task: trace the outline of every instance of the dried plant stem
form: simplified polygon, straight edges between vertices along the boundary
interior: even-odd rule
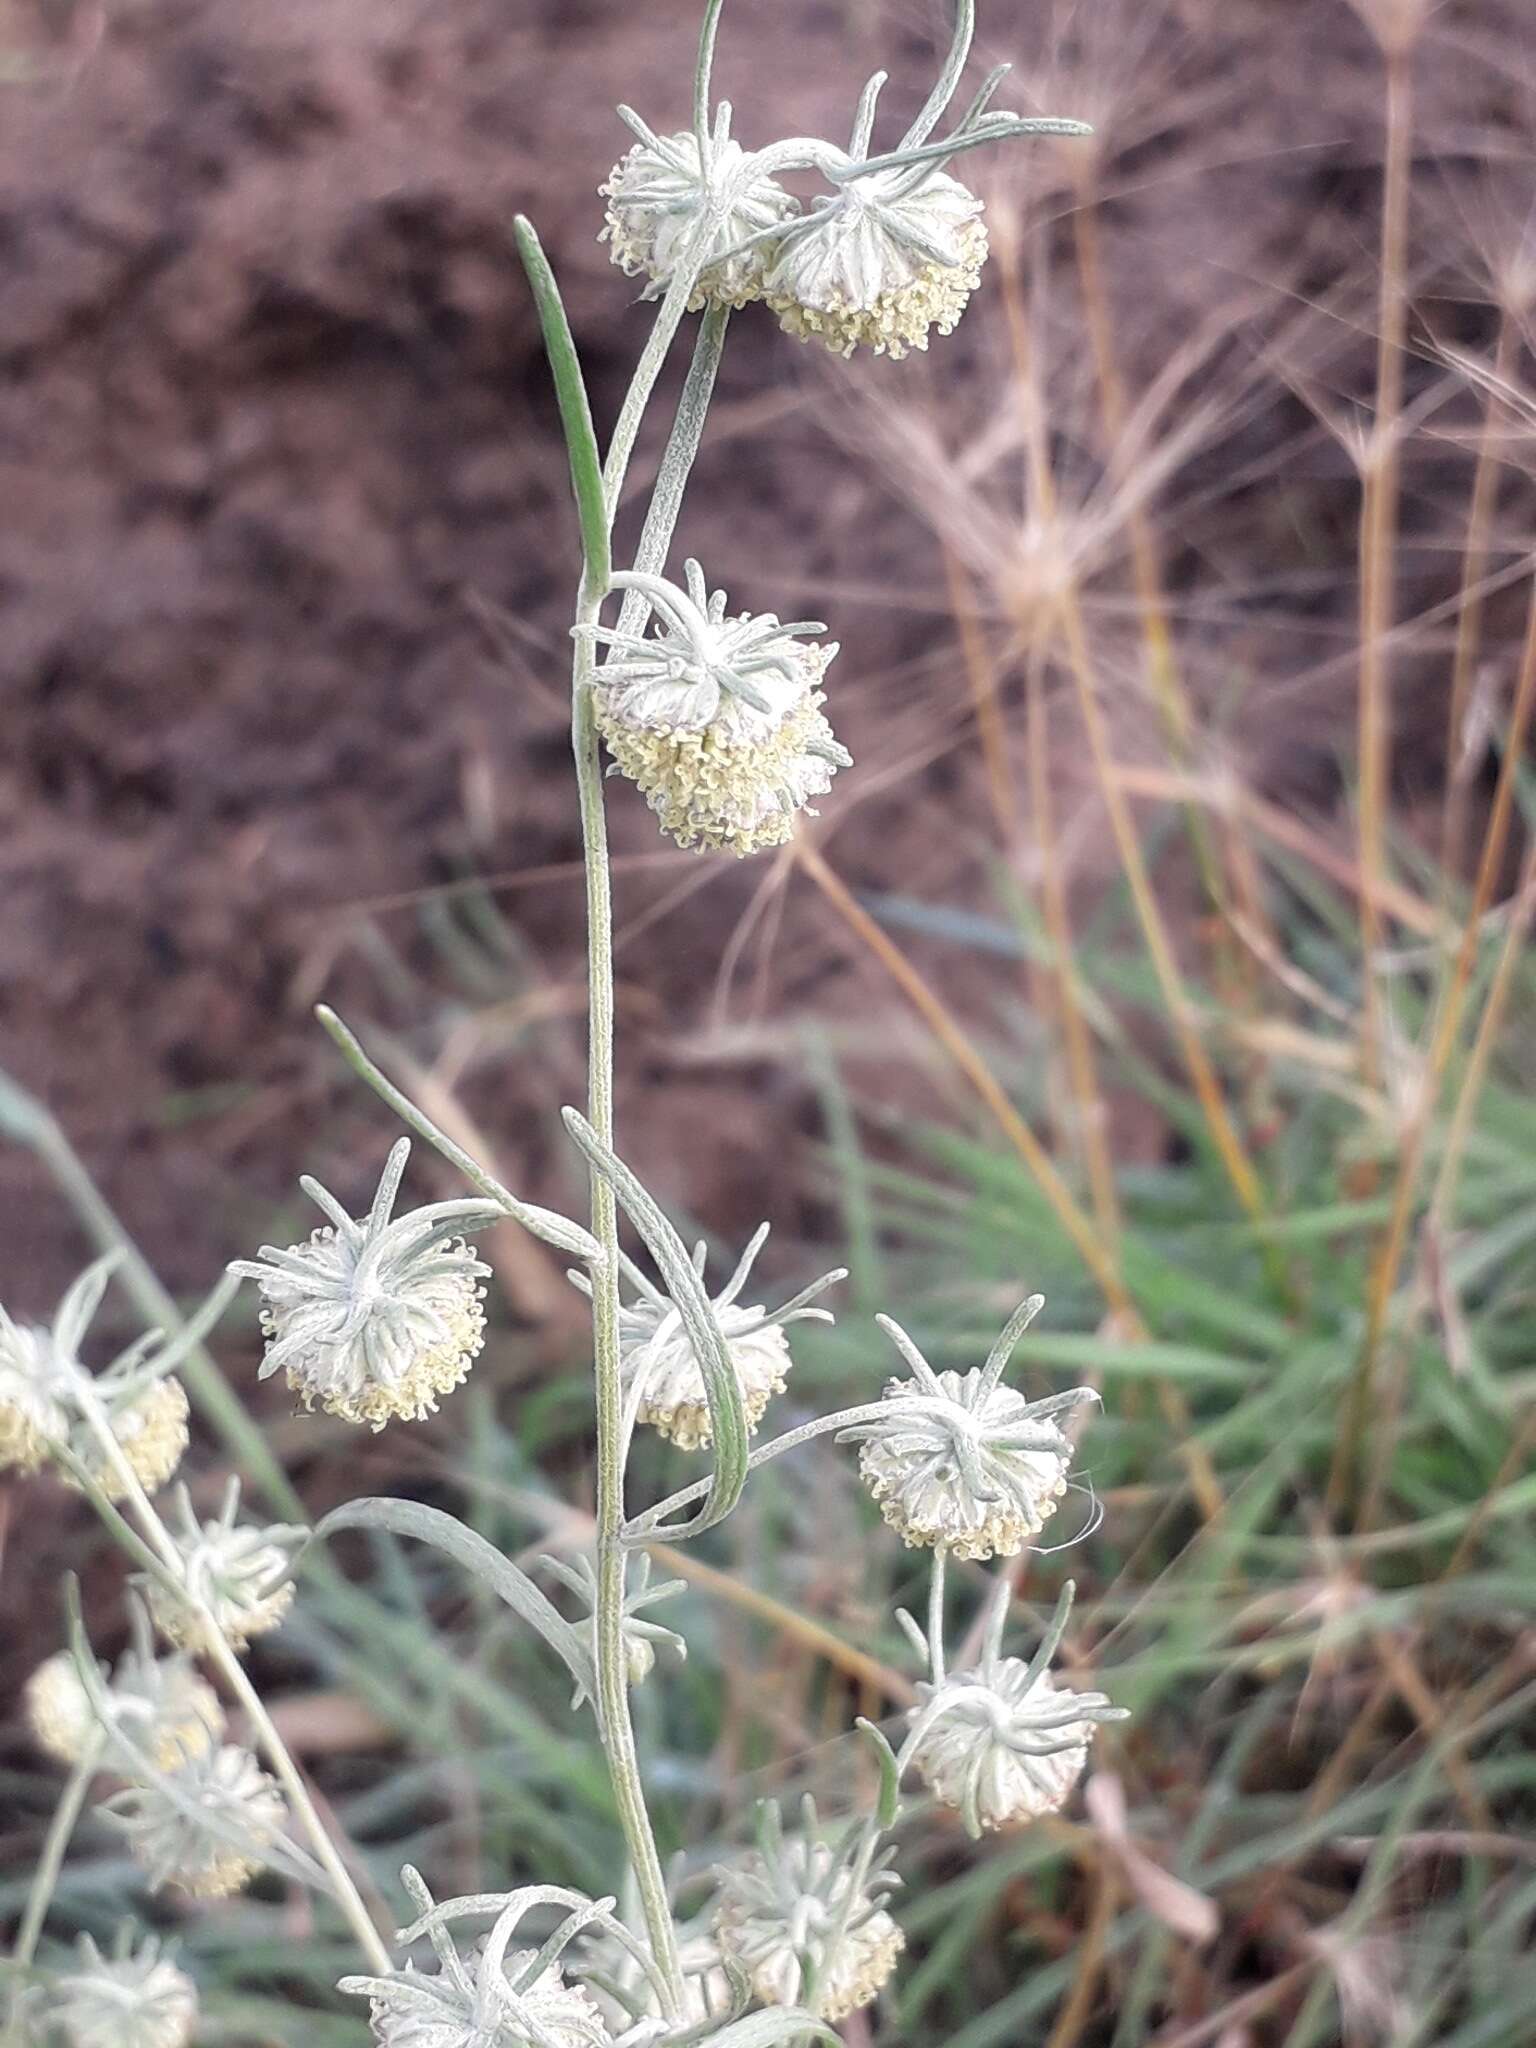
[[[1375,984],[1376,962],[1383,939],[1379,885],[1385,873],[1384,839],[1391,743],[1391,663],[1389,642],[1395,614],[1395,551],[1399,511],[1400,457],[1399,442],[1406,321],[1406,251],[1411,163],[1412,77],[1408,51],[1394,45],[1386,52],[1386,145],[1381,237],[1375,420],[1363,454],[1360,536],[1360,660],[1358,704],[1360,920],[1363,981],[1361,1067],[1367,1089],[1379,1088],[1382,1072],[1380,1004]]]
[[[1171,758],[1180,769],[1189,765],[1192,719],[1170,628],[1157,542],[1144,504],[1133,493],[1128,496],[1125,517],[1147,673]],[[1095,364],[1105,450],[1111,468],[1124,441],[1128,409],[1113,338],[1114,326],[1103,269],[1096,192],[1081,188],[1072,218],[1080,291]],[[1225,914],[1229,894],[1216,846],[1200,811],[1191,802],[1181,807],[1186,831],[1209,900],[1218,913]]]
[[[1030,789],[1041,884],[1041,903],[1055,958],[1055,992],[1076,1116],[1075,1136],[1083,1152],[1096,1221],[1106,1244],[1118,1261],[1122,1221],[1092,1034],[1079,997],[1073,932],[1057,837],[1051,770],[1048,705],[1039,664],[1032,659],[1026,683]]]
[[[1500,394],[1509,388],[1519,346],[1519,329],[1506,306],[1501,315],[1492,374],[1488,387],[1472,487],[1462,574],[1446,741],[1446,781],[1440,848],[1442,892],[1449,892],[1461,867],[1465,845],[1470,774],[1465,728],[1480,649],[1484,599],[1482,589],[1500,468],[1499,446]]]
[[[1128,1339],[1146,1335],[1146,1326],[1119,1273],[1118,1266],[1091,1219],[1080,1208],[1048,1153],[1015,1107],[968,1037],[918,971],[827,865],[819,852],[804,835],[795,840],[796,860],[854,932],[892,976],[983,1101],[1018,1154],[1119,1317]],[[1170,1423],[1180,1432],[1181,1453],[1195,1498],[1206,1520],[1214,1520],[1226,1505],[1220,1484],[1204,1446],[1187,1438],[1188,1408],[1177,1388],[1159,1381],[1158,1396]]]
[[[1121,1221],[1092,1038],[1078,997],[1075,953],[1065,882],[1059,857],[1050,774],[1052,762],[1041,648],[1032,644],[1028,650],[1026,715],[1031,803],[1041,870],[1042,907],[1055,952],[1055,990],[1078,1125],[1077,1142],[1082,1147],[1098,1227],[1118,1263]],[[1016,245],[1010,238],[1003,263],[1004,299],[1032,489],[1043,510],[1053,503],[1044,406],[1020,283]]]
[[[1017,801],[1007,751],[1006,723],[998,695],[996,665],[989,657],[978,621],[974,593],[962,563],[952,547],[941,545],[952,615],[955,620],[981,742],[989,798],[1002,845],[1009,849],[1017,838],[1019,822]]]
[[[1508,1000],[1536,915],[1536,841],[1529,846],[1498,959],[1450,1121],[1431,1205],[1432,1212],[1443,1229],[1453,1225],[1460,1167],[1491,1057],[1502,1031]]]
[[[1143,935],[1182,1056],[1220,1157],[1245,1212],[1261,1231],[1268,1218],[1262,1185],[1232,1121],[1213,1066],[1200,1037],[1147,869],[1132,816],[1121,785],[1099,700],[1077,582],[1064,550],[1056,613],[1068,670],[1073,680],[1096,775]],[[1043,409],[1033,367],[1034,351],[1015,276],[1009,292],[1010,331],[1025,404],[1031,487],[1040,520],[1048,525],[1057,518],[1057,499],[1043,435]],[[1290,1287],[1277,1253],[1266,1242],[1265,1257],[1278,1290],[1287,1294]]]
[[[1533,576],[1528,608],[1526,639],[1499,774],[1469,911],[1450,974],[1437,1006],[1430,1045],[1424,1057],[1417,1096],[1401,1145],[1389,1221],[1372,1265],[1368,1287],[1364,1333],[1349,1390],[1329,1480],[1327,1503],[1335,1511],[1345,1498],[1358,1463],[1381,1346],[1416,1207],[1422,1163],[1444,1076],[1457,1042],[1484,922],[1507,846],[1517,777],[1536,702],[1536,580]]]
[[[81,1412],[129,1506],[145,1543],[173,1576],[180,1594],[199,1621],[199,1645],[243,1708],[259,1746],[281,1784],[331,1886],[336,1902],[375,1972],[388,1976],[394,1964],[335,1842],[319,1814],[304,1779],[256,1689],[211,1611],[192,1597],[182,1581],[180,1553],[138,1477],[124,1455],[100,1403],[92,1396],[80,1395]]]

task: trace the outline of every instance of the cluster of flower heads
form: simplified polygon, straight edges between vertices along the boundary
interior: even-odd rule
[[[226,1719],[221,1703],[186,1651],[157,1655],[147,1607],[135,1599],[130,1604],[130,1644],[112,1673],[70,1649],[53,1655],[35,1672],[26,1689],[27,1716],[36,1744],[55,1762],[113,1782],[97,1810],[120,1829],[151,1887],[174,1886],[189,1896],[220,1897],[241,1889],[268,1860],[289,1860],[294,1852],[282,1841],[288,1813],[279,1790],[247,1750],[226,1740]]]
[[[1032,134],[1083,135],[1083,123],[992,115],[987,109],[1008,67],[993,72],[953,130],[935,141],[967,60],[974,26],[973,0],[959,0],[954,40],[935,89],[895,150],[870,155],[875,110],[886,74],[876,73],[861,96],[848,149],[815,138],[795,138],[747,152],[730,136],[731,108],[723,102],[712,126],[659,136],[626,106],[618,111],[638,139],[600,190],[607,203],[603,233],[613,259],[629,276],[645,275],[652,295],[686,280],[692,309],[713,303],[736,308],[764,299],[788,332],[847,356],[861,345],[896,358],[927,347],[929,332],[951,333],[978,283],[988,250],[982,202],[945,169],[956,156],[977,146]],[[786,172],[819,172],[830,188],[804,206],[779,182]]]
[[[586,628],[609,652],[596,677],[596,721],[618,771],[636,784],[666,834],[682,846],[749,854],[787,841],[797,815],[830,788],[836,769],[852,764],[824,716],[822,681],[839,648],[810,638],[827,630],[819,621],[781,622],[774,613],[728,615],[725,591],[709,593],[699,563],[688,561],[685,590],[658,578],[628,573],[614,578],[615,587],[638,589],[654,612],[654,631]]]
[[[159,1346],[159,1333],[148,1333],[96,1374],[81,1363],[80,1350],[117,1260],[111,1255],[92,1265],[68,1290],[50,1326],[20,1324],[0,1306],[0,1468],[28,1477],[50,1467],[67,1485],[95,1484],[111,1501],[121,1500],[134,1484],[152,1492],[176,1470],[188,1443],[188,1403],[183,1387],[169,1370],[173,1349]]]

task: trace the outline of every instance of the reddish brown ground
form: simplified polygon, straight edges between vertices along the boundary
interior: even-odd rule
[[[466,1089],[508,1174],[548,1198],[563,1186],[549,1108],[578,1085],[580,903],[568,876],[500,893],[520,961],[477,982],[401,899],[472,873],[514,877],[576,856],[562,701],[575,534],[535,328],[507,239],[516,209],[536,216],[565,285],[600,419],[609,420],[646,322],[597,242],[596,187],[624,138],[609,109],[623,95],[662,121],[682,116],[691,4],[483,0],[117,0],[94,47],[90,7],[75,8],[73,68],[47,36],[69,32],[69,7],[5,0],[0,25],[49,75],[0,88],[0,829],[0,1043],[5,1067],[48,1101],[173,1284],[194,1288],[262,1228],[301,1164],[361,1191],[360,1126],[382,1129],[307,1018],[314,996],[412,1031],[421,1054],[490,997],[511,1058]],[[989,829],[941,568],[886,447],[870,463],[843,392],[880,393],[908,423],[929,417],[942,386],[956,432],[984,427],[1006,402],[1005,332],[996,281],[941,359],[853,366],[842,384],[759,314],[742,321],[686,537],[744,600],[836,619],[835,717],[863,764],[828,807],[834,862],[861,886],[986,909]],[[1082,60],[1151,79],[1113,165],[1106,254],[1128,381],[1141,391],[1195,327],[1241,301],[1248,360],[1281,337],[1300,295],[1369,321],[1379,134],[1376,59],[1352,14],[1332,0],[1136,8]],[[781,1020],[807,1008],[857,1013],[882,1049],[872,1080],[899,1100],[900,1007],[797,881],[763,989],[748,952],[727,1032],[709,1030],[718,956],[766,871],[664,859],[647,814],[623,791],[613,805],[620,885],[631,1148],[670,1192],[732,1229],[756,1217],[813,1118]],[[1214,689],[1251,662],[1250,694],[1228,720],[1235,757],[1288,797],[1328,795],[1351,715],[1349,670],[1317,666],[1347,644],[1355,492],[1346,460],[1280,379],[1183,463],[1169,574],[1197,607],[1292,590],[1290,636],[1220,625],[1192,643]],[[794,3],[729,18],[722,57],[745,132],[844,124],[853,87],[878,58],[920,77],[936,9]],[[1426,92],[1434,146],[1450,164],[1519,128],[1518,91],[1497,59],[1498,9],[1449,5]],[[82,1255],[77,1231],[24,1151],[0,1146],[4,1298],[24,1314],[44,1309]],[[988,955],[914,946],[985,1028],[1016,986]],[[1319,400],[1344,412],[1369,360],[1369,336],[1350,329],[1304,357]],[[1020,41],[1026,94],[1050,9],[993,10],[990,34]],[[1408,731],[1432,736],[1442,676],[1407,673]],[[1481,340],[1482,315],[1439,305],[1441,328]],[[1019,191],[1062,211],[1021,157]],[[686,883],[692,916],[648,921]],[[1435,222],[1418,222],[1415,259],[1434,266]],[[1408,772],[1435,779],[1432,737]]]

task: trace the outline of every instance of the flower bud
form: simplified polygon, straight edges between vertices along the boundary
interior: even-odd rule
[[[982,1660],[975,1669],[940,1676],[918,1687],[919,1704],[913,1709],[909,1760],[939,1802],[958,1811],[973,1836],[1059,1811],[1083,1773],[1097,1724],[1126,1716],[1100,1692],[1077,1692],[1053,1680],[1049,1667],[1070,1613],[1074,1588],[1068,1582],[1039,1651],[1030,1662],[1002,1654],[1001,1640],[1010,1598],[1006,1581],[998,1590],[988,1623]]]

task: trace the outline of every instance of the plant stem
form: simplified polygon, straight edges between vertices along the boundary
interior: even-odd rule
[[[104,1742],[98,1734],[71,1769],[53,1813],[32,1881],[10,1962],[18,1974],[25,1971],[32,1962],[63,1863],[92,1778],[98,1766]],[[17,2034],[20,2012],[21,1984],[14,1986],[5,2040],[9,2043]]]
[[[1395,609],[1394,555],[1398,521],[1399,445],[1406,316],[1406,245],[1411,164],[1412,81],[1408,51],[1393,46],[1387,53],[1386,131],[1375,419],[1365,451],[1360,532],[1359,849],[1363,986],[1361,1068],[1367,1089],[1376,1089],[1381,1077],[1381,1017],[1375,977],[1384,934],[1379,905],[1379,885],[1385,874],[1384,825],[1391,744],[1391,665],[1388,645]]]
[[[260,1747],[278,1778],[332,1887],[335,1899],[376,1974],[391,1975],[394,1964],[294,1761],[255,1688],[211,1611],[185,1587],[178,1548],[121,1448],[100,1403],[92,1396],[80,1395],[81,1411],[149,1546],[175,1575],[179,1590],[198,1624],[199,1647],[219,1672],[244,1709]]]
[[[670,1903],[645,1799],[630,1711],[622,1635],[625,1570],[623,1409],[618,1327],[620,1265],[616,1200],[610,1183],[594,1168],[590,1175],[591,1227],[606,1256],[591,1273],[597,1442],[596,1617],[597,1709],[609,1774],[655,1958],[669,1989],[669,2019],[682,2015],[684,1986]],[[611,887],[598,734],[594,718],[591,635],[578,631],[574,643],[572,739],[578,785],[586,883],[589,1001],[588,1120],[601,1142],[611,1150],[614,1138],[613,1061],[614,1016]],[[577,626],[596,624],[602,599],[583,585],[578,604]]]

